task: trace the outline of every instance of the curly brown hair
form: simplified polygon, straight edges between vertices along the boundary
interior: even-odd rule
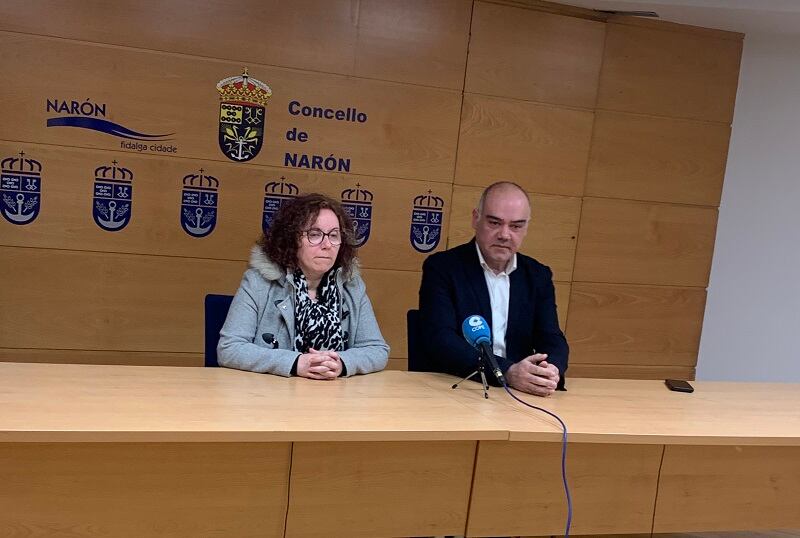
[[[334,267],[342,267],[347,275],[352,274],[358,249],[354,245],[353,220],[344,210],[339,202],[325,195],[317,193],[310,193],[295,198],[287,202],[278,210],[270,227],[259,240],[258,244],[266,256],[278,265],[294,270],[298,267],[297,256],[301,234],[314,222],[322,209],[328,209],[334,212],[338,219],[342,236],[342,240]]]

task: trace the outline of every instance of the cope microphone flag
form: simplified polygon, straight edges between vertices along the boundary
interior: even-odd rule
[[[505,382],[503,374],[494,356],[492,347],[491,330],[483,317],[479,315],[470,315],[462,322],[462,333],[467,342],[472,346],[479,350],[483,359],[487,361],[493,373],[499,382],[504,384]]]

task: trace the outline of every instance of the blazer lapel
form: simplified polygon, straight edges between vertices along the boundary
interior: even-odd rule
[[[526,312],[525,309],[531,305],[526,300],[528,296],[527,283],[524,277],[523,270],[519,265],[519,258],[518,265],[516,270],[509,275],[510,287],[509,299],[508,318],[506,333],[506,343],[511,342],[509,336],[514,333],[519,326],[520,322],[532,320],[532,312]]]

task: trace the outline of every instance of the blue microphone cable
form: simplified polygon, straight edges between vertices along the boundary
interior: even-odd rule
[[[476,314],[467,317],[461,324],[462,334],[468,343],[479,350],[480,354],[479,363],[484,357],[489,364],[490,369],[509,395],[515,400],[532,409],[540,411],[556,419],[563,429],[562,442],[562,452],[561,465],[562,477],[567,503],[567,517],[565,533],[565,538],[569,537],[572,515],[572,502],[566,475],[566,456],[568,433],[567,427],[563,420],[555,414],[547,410],[524,401],[512,393],[498,364],[495,359],[492,348],[491,331],[486,321],[482,316]],[[537,352],[532,349],[533,354]],[[452,387],[456,388],[457,384]]]
[[[566,474],[566,457],[568,432],[567,427],[563,420],[555,414],[545,409],[526,402],[515,395],[509,388],[503,377],[502,383],[505,390],[512,398],[526,406],[542,412],[556,419],[561,426],[563,431],[562,438],[562,450],[561,463],[562,479],[567,502],[567,518],[564,536],[568,538],[570,530],[572,517],[572,501]]]

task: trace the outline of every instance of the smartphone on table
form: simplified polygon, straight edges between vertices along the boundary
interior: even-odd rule
[[[666,386],[672,391],[688,393],[693,393],[694,389],[691,384],[684,380],[666,379],[665,382]]]

